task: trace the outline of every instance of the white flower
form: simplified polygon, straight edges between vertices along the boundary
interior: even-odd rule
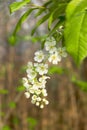
[[[57,50],[55,46],[54,48],[54,45],[50,44],[46,46],[46,51],[49,51],[49,53],[53,53]]]
[[[49,51],[49,53],[52,53],[56,51],[56,47],[53,46],[55,45],[50,44],[46,46],[46,51]]]
[[[54,64],[58,64],[59,60],[60,62],[61,60],[60,54],[59,56],[57,52],[53,53],[55,54],[51,54],[48,60],[50,61],[48,62],[52,62]]]
[[[35,70],[33,70],[34,68],[34,67],[32,63],[33,62],[28,62],[26,71],[28,75],[29,74],[33,71]]]
[[[30,79],[34,79],[37,75],[37,73],[33,70],[32,70],[28,72],[27,77]]]
[[[44,88],[46,82],[40,82],[36,81],[33,85],[33,89],[37,90],[41,88]],[[39,92],[38,90],[37,94]]]
[[[55,41],[54,37],[48,37],[46,40],[45,44],[50,44],[50,43],[55,46],[56,44],[56,39]]]
[[[28,90],[31,85],[28,83],[28,79],[24,77],[22,80],[23,84],[24,87]]]
[[[41,103],[40,108],[43,109],[44,107],[43,103],[42,105]]]
[[[29,91],[31,94],[34,94],[35,90],[32,88],[30,88]]]
[[[37,81],[33,84],[33,88],[37,90],[39,88],[41,88],[41,83]]]
[[[47,92],[46,89],[42,89],[42,92],[43,96],[47,96]]]
[[[28,92],[23,93],[25,94],[26,98],[29,98],[30,97],[30,93]]]
[[[42,90],[38,89],[34,91],[36,92],[35,93],[38,95],[42,92],[40,91]]]
[[[39,64],[38,63],[34,63],[34,67],[37,67]]]
[[[38,86],[40,86],[36,83],[32,85],[34,86],[32,87],[34,90],[38,90]]]
[[[47,106],[49,103],[49,101],[46,100],[45,103]]]
[[[43,51],[40,50],[40,51],[35,52],[35,55],[34,60],[38,62],[42,62],[44,59],[44,55]]]
[[[32,98],[32,100],[36,101],[37,100],[37,96],[35,95],[33,95]]]
[[[59,47],[58,50],[58,54],[62,57],[67,57],[66,48],[64,46],[63,48]]]
[[[29,84],[25,82],[23,85],[27,90],[29,89],[30,85]]]
[[[29,70],[32,69],[33,69],[33,65],[32,62],[28,62],[27,66]]]
[[[36,102],[36,106],[39,106],[41,104],[38,102]]]
[[[44,98],[43,101],[47,106],[49,103],[49,101]]]
[[[45,80],[51,78],[48,76],[43,75],[43,76],[39,78],[39,80],[41,84],[41,88],[45,88],[47,86],[45,86],[47,81]]]
[[[39,78],[39,81],[43,83],[44,81],[45,83],[46,79],[50,79],[50,77],[48,76],[43,75],[43,76]]]
[[[23,83],[28,83],[28,79],[25,77],[23,77],[22,80]]]
[[[29,81],[32,85],[33,84],[36,82],[35,79],[36,78],[32,79],[29,79]]]
[[[56,47],[52,47],[51,45],[49,52],[49,53],[53,53],[58,49]]]
[[[41,97],[38,97],[37,100],[38,102],[41,101]]]
[[[49,53],[52,53],[56,51],[56,46],[55,48],[56,43],[55,39],[52,37],[50,38],[48,38],[45,43],[45,47],[46,51],[49,51]]]
[[[36,101],[35,100],[31,100],[31,103],[34,104],[35,104]]]
[[[36,67],[36,70],[40,75],[47,74],[48,70],[48,64],[42,64],[44,63],[40,64]]]

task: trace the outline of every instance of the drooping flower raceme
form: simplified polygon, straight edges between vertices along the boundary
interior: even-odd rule
[[[62,58],[67,56],[66,50],[65,47],[57,47],[57,44],[55,38],[51,37],[49,39],[49,36],[46,40],[45,45],[45,49],[47,52],[47,54],[44,54],[44,51],[40,50],[35,52],[34,59],[35,63],[33,64],[32,62],[28,62],[26,71],[27,75],[27,77],[25,77],[21,80],[23,80],[23,87],[24,85],[26,92],[25,90],[25,94],[26,98],[31,98],[31,102],[37,106],[41,108],[44,108],[44,106],[49,104],[49,102],[46,98],[48,94],[46,88],[47,79],[51,79],[49,78],[51,77],[47,76],[48,72],[48,64],[46,63],[47,59],[50,63],[54,64],[58,64],[62,59]]]
[[[31,101],[34,105],[35,103],[37,107],[38,105],[41,109],[42,107],[43,109],[44,105],[48,105],[49,102],[48,101],[46,98],[47,94],[48,96],[46,88],[46,82],[48,81],[45,81],[51,77],[49,77],[44,74],[47,74],[48,70],[48,65],[43,63],[38,64],[37,62],[36,66],[34,63],[34,65],[28,62],[27,68],[26,73],[27,71],[27,78],[24,77],[22,80],[23,80],[23,86],[24,86],[26,90],[25,94],[26,98],[31,98]],[[40,75],[39,79],[37,76],[38,74],[38,76]],[[47,101],[42,100],[44,99]]]

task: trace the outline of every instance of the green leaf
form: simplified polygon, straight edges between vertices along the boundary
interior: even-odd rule
[[[24,86],[18,86],[16,89],[17,92],[21,92],[25,90]]]
[[[6,89],[0,89],[0,94],[8,94],[8,90]]]
[[[42,13],[44,13],[47,8],[48,5],[50,5],[51,2],[50,0],[48,1],[45,4],[43,4],[43,7],[45,7],[44,9],[39,9],[39,11],[36,13],[36,15],[35,15],[36,17],[42,14]],[[45,8],[46,8],[46,9]]]
[[[81,88],[82,90],[87,91],[87,82],[79,80],[78,80],[74,77],[72,77],[72,82]]]
[[[19,20],[17,24],[13,33],[13,36],[17,35],[16,34],[19,30],[23,22],[27,19],[30,14],[35,8],[34,9],[30,9],[24,13],[20,19]]]
[[[10,5],[10,13],[14,13],[13,12],[18,10],[22,7],[26,5],[26,4],[30,2],[30,0],[24,0],[20,2],[15,2]]]
[[[66,69],[65,69],[61,67],[53,66],[49,68],[48,74],[62,74],[66,73]]]
[[[29,127],[31,130],[35,129],[35,128],[37,124],[37,120],[35,118],[29,117],[27,119],[28,124],[29,122]]]
[[[55,9],[51,14],[49,18],[48,25],[49,30],[50,29],[53,21],[53,16],[55,12]]]
[[[48,19],[50,15],[50,13],[47,14],[40,19],[36,24],[36,25],[33,30],[32,29],[31,35],[33,35],[38,27],[43,23],[48,20]]]
[[[12,35],[8,38],[8,43],[13,46],[15,45],[17,41],[17,37]]]
[[[7,125],[6,125],[1,129],[4,130],[11,130],[11,128]]]
[[[11,108],[16,108],[16,103],[15,102],[11,102],[7,105]]]
[[[80,65],[83,60],[87,55],[87,10],[86,12],[87,6],[87,0],[72,0],[67,7],[66,12],[66,23],[64,35],[65,35],[65,45],[68,52],[73,58],[78,66],[79,65]]]
[[[64,20],[59,20],[58,23],[55,24],[55,25],[49,33],[49,36],[54,34],[56,31],[57,29],[58,31],[58,29],[62,24],[63,26]]]
[[[50,28],[53,22],[58,21],[59,21],[62,16],[63,19],[61,20],[65,21],[65,11],[67,4],[68,3],[59,3],[57,7],[53,6],[56,7],[51,11],[51,15],[50,15],[48,24],[48,28]]]

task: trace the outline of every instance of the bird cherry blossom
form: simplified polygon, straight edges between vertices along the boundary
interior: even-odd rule
[[[48,70],[48,64],[40,63],[42,64],[38,64],[37,68],[36,66],[36,71],[41,75],[47,74]]]
[[[57,63],[61,61],[61,59],[60,55],[56,52],[52,54],[51,54],[49,58],[48,57],[48,61],[53,63],[54,64],[59,64]]]
[[[34,57],[34,63],[30,62],[28,62],[26,72],[26,77],[22,77],[23,85],[25,88],[25,93],[24,93],[26,97],[27,98],[31,98],[31,103],[36,105],[37,106],[42,109],[47,105],[49,104],[49,101],[47,99],[48,94],[46,88],[47,79],[51,79],[50,78],[47,74],[48,74],[48,64],[45,62],[48,61],[53,64],[58,64],[62,59],[63,58],[67,56],[66,50],[65,47],[59,47],[58,48],[57,43],[54,37],[49,37],[46,39],[45,46],[45,51],[48,53],[44,54],[44,51],[40,50],[35,52]]]
[[[59,47],[57,50],[58,54],[62,57],[67,57],[66,48],[64,47]]]
[[[50,38],[48,38],[45,43],[45,47],[46,51],[49,51],[49,53],[52,53],[56,51],[56,46],[55,48],[56,43],[55,39],[52,37]]]
[[[44,59],[44,55],[43,51],[39,50],[41,51],[36,51],[35,54],[34,60],[37,62],[42,62]]]

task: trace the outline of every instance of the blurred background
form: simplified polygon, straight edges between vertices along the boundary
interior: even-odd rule
[[[14,29],[17,22],[20,16],[24,13],[25,9],[25,8],[11,15],[10,14],[9,9],[9,5],[13,2],[19,0],[0,0],[0,130],[87,130],[87,92],[85,92],[78,87],[78,86],[71,82],[71,78],[73,74],[85,81],[87,81],[87,59],[85,59],[83,63],[80,67],[81,68],[77,68],[73,61],[69,56],[65,59],[58,65],[59,69],[57,73],[58,74],[52,74],[51,76],[51,80],[48,81],[47,85],[48,95],[48,99],[51,103],[43,109],[44,110],[38,108],[32,104],[31,103],[30,99],[26,99],[24,95],[24,91],[22,87],[21,86],[21,79],[25,74],[25,65],[26,65],[28,61],[33,61],[34,52],[40,48],[40,42],[37,42],[36,38],[31,40],[30,36],[30,32],[36,21],[36,20],[33,16],[34,11],[27,21],[23,24],[21,29],[19,33],[21,37],[18,37],[17,43],[15,46],[11,46],[8,39]],[[42,36],[47,32],[46,27],[46,23],[42,26],[41,24],[41,27],[37,30],[37,34]],[[38,4],[42,4],[42,0],[32,0]]]

